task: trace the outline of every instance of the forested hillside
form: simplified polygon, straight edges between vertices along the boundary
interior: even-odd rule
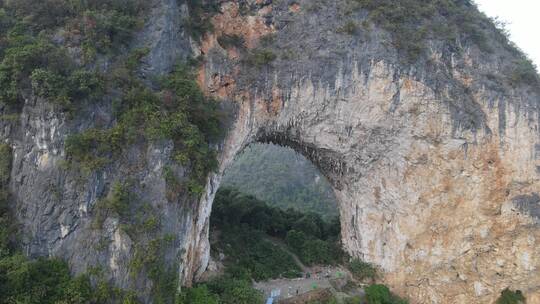
[[[291,149],[267,144],[254,144],[246,149],[237,159],[232,166],[226,173],[222,185],[226,187],[235,188],[244,193],[252,195],[274,206],[284,209],[291,208],[305,212],[314,212],[319,214],[326,220],[337,216],[337,209],[334,195],[328,182],[311,162]]]

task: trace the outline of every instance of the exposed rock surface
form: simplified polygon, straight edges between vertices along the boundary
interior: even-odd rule
[[[379,41],[385,39],[384,32],[373,30],[371,39],[335,32],[343,23],[339,0],[314,13],[309,1],[255,1],[255,13],[242,15],[236,2],[225,2],[214,19],[215,33],[207,36],[201,47],[207,59],[200,73],[200,83],[211,94],[235,100],[239,106],[237,121],[224,146],[222,168],[227,166],[236,153],[253,141],[268,141],[292,147],[312,160],[330,180],[337,194],[341,212],[343,244],[349,253],[379,265],[386,274],[384,280],[401,294],[409,296],[416,303],[492,303],[502,289],[509,287],[523,290],[532,300],[540,291],[540,229],[538,225],[539,191],[538,88],[497,87],[486,77],[488,73],[502,73],[503,68],[496,56],[510,61],[511,55],[502,53],[487,56],[474,47],[468,48],[462,55],[441,53],[434,47],[430,63],[404,68],[393,53]],[[270,49],[278,57],[268,65],[257,67],[238,59],[238,52],[254,53],[253,47]],[[217,38],[223,34],[244,36],[246,49],[220,46]]]
[[[0,107],[2,114],[16,119],[0,119],[1,138],[13,147],[12,177],[10,187],[14,200],[13,208],[21,226],[23,251],[30,256],[55,256],[67,260],[75,274],[98,270],[106,280],[123,289],[136,291],[145,302],[151,302],[153,284],[141,270],[135,271],[132,264],[136,255],[143,256],[153,254],[149,249],[149,242],[162,239],[158,253],[169,268],[180,276],[193,277],[191,267],[182,268],[182,261],[191,253],[188,249],[194,236],[199,214],[205,214],[197,209],[197,198],[181,195],[172,201],[167,195],[168,191],[163,171],[165,167],[172,168],[180,178],[188,178],[184,169],[176,165],[170,158],[173,146],[171,142],[166,141],[149,144],[138,143],[129,148],[121,157],[97,172],[84,172],[77,168],[70,167],[66,160],[65,141],[68,135],[93,127],[103,128],[113,125],[111,100],[82,106],[75,115],[68,117],[51,104],[30,94],[26,94],[24,105],[19,115],[14,116],[7,107]],[[141,70],[141,75],[150,77],[171,71],[177,61],[190,55],[192,42],[185,32],[183,24],[187,11],[187,6],[174,0],[154,1],[144,30],[139,33],[134,42],[134,48],[148,47],[150,51]],[[115,214],[105,214],[105,218],[97,219],[99,211],[97,206],[111,191],[113,183],[130,183],[129,219],[121,219]],[[123,227],[136,225],[137,217],[143,218],[154,215],[160,229],[146,233],[130,233]],[[164,240],[171,236],[174,241],[170,243]]]
[[[151,287],[147,280],[129,275],[129,264],[135,250],[132,238],[120,228],[119,220],[108,216],[101,230],[93,229],[93,208],[114,181],[130,179],[135,186],[133,192],[156,211],[162,224],[160,235],[174,234],[176,242],[164,249],[167,263],[177,268],[181,282],[188,285],[203,273],[209,261],[208,223],[212,202],[223,172],[237,153],[253,142],[271,142],[292,147],[314,162],[331,182],[339,202],[344,248],[351,254],[380,266],[385,274],[384,280],[398,293],[412,298],[414,303],[492,303],[504,287],[522,290],[529,299],[539,299],[540,283],[539,169],[540,159],[538,88],[501,86],[487,75],[502,73],[502,64],[514,56],[503,49],[489,56],[470,46],[459,54],[431,50],[430,61],[407,67],[402,66],[393,49],[387,46],[387,33],[374,27],[367,38],[363,33],[352,35],[335,31],[343,25],[342,1],[330,1],[318,8],[309,1],[247,1],[249,13],[242,12],[237,1],[221,1],[220,10],[212,19],[215,31],[206,35],[200,45],[190,40],[182,26],[187,7],[172,0],[159,0],[139,41],[145,41],[151,50],[142,72],[156,75],[168,71],[175,60],[191,53],[204,56],[198,79],[202,88],[209,94],[236,103],[235,121],[220,148],[220,170],[208,177],[207,189],[199,201],[180,196],[175,203],[169,202],[162,170],[169,164],[170,144],[166,142],[133,147],[121,160],[88,177],[63,168],[65,136],[97,123],[111,125],[110,104],[92,105],[76,120],[68,120],[45,102],[29,96],[16,124],[0,122],[1,136],[13,147],[14,161],[10,188],[16,200],[15,211],[25,234],[24,245],[27,255],[54,255],[67,259],[75,272],[85,272],[89,267],[100,265],[116,285],[149,294]],[[278,56],[271,62],[256,65],[247,59],[263,47]],[[242,36],[245,47],[221,46],[217,38],[224,34]],[[352,16],[360,21],[366,16],[359,11]]]

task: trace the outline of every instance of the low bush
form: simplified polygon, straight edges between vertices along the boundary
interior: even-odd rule
[[[172,245],[175,239],[174,235],[167,235],[155,238],[145,242],[138,242],[135,248],[133,257],[130,262],[129,269],[130,275],[135,278],[139,276],[144,272],[152,282],[152,296],[155,303],[171,303],[175,297],[178,284],[177,268],[172,265],[168,265],[165,261],[165,255],[166,249]]]
[[[496,304],[522,304],[526,303],[526,300],[524,296],[520,290],[513,291],[507,288],[501,292],[501,296],[497,299]]]
[[[341,27],[337,29],[337,32],[340,33],[345,33],[351,35],[355,34],[356,33],[358,29],[358,25],[353,21],[348,21]]]
[[[346,298],[344,301],[345,304],[362,304],[363,302],[360,296],[352,296],[354,297]]]
[[[305,264],[309,265],[322,264],[326,265],[330,264],[334,264],[340,261],[342,256],[341,252],[335,243],[307,236],[302,232],[292,230],[287,234],[286,241],[287,243]]]
[[[260,304],[264,303],[263,295],[252,287],[250,282],[246,280],[242,280],[226,276],[225,276],[209,282],[205,284],[201,284],[192,288],[184,288],[178,296],[177,299],[176,304],[244,304]]]
[[[205,33],[210,32],[214,30],[213,26],[211,22],[211,18],[215,13],[219,11],[216,1],[210,1],[188,0],[187,3],[189,7],[190,11],[189,17],[186,21],[186,26],[192,37],[196,39],[200,40]]]
[[[361,281],[364,281],[368,279],[372,281],[374,281],[377,277],[378,276],[377,269],[371,264],[355,258],[351,260],[348,264],[348,268],[351,272],[355,278]]]
[[[206,285],[201,285],[191,288],[185,289],[180,293],[176,302],[178,304],[219,304],[219,297],[215,294],[211,293]]]
[[[262,293],[254,289],[250,281],[237,279],[225,276],[210,282],[209,281],[208,286],[211,291],[219,296],[219,303],[226,304],[255,304],[264,303],[264,301]]]
[[[92,289],[89,281],[87,277],[79,277],[72,280],[67,264],[59,260],[51,259],[41,259],[34,261],[30,261],[21,255],[17,254],[0,260],[0,299],[0,303],[60,303],[73,300],[80,301],[79,303],[89,302],[92,298]]]
[[[12,152],[11,147],[7,144],[0,144],[0,187],[6,187],[11,175],[12,156]]]
[[[277,57],[272,51],[265,49],[256,49],[251,52],[248,56],[247,61],[250,64],[255,66],[260,67],[267,65],[274,61]]]
[[[366,298],[368,304],[407,304],[409,301],[402,299],[395,295],[391,293],[388,287],[384,285],[380,284],[369,285],[365,290]]]
[[[6,144],[0,144],[0,258],[7,256],[13,251],[14,247],[16,232],[17,230],[12,221],[12,216],[8,207],[8,201],[9,197],[8,184],[10,179],[12,162],[12,154],[11,147]]]
[[[218,43],[224,48],[236,47],[237,48],[243,48],[245,43],[244,38],[235,34],[231,35],[229,35],[225,34],[217,38]]]
[[[527,84],[533,86],[538,85],[540,81],[537,70],[535,66],[532,61],[524,57],[522,59],[514,61],[511,67],[511,71],[507,74],[510,82],[514,87],[520,84]]]

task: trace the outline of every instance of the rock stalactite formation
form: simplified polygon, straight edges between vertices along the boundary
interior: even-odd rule
[[[175,235],[177,241],[166,250],[165,261],[178,269],[179,282],[188,286],[204,272],[209,261],[208,223],[214,196],[224,171],[240,151],[253,142],[271,142],[293,148],[311,160],[331,182],[338,200],[342,224],[342,244],[348,253],[381,267],[384,281],[398,293],[411,298],[413,303],[492,303],[503,288],[521,289],[531,302],[540,297],[540,124],[539,88],[529,84],[512,86],[495,79],[517,55],[497,44],[489,55],[474,45],[463,45],[460,52],[449,51],[428,40],[427,57],[413,64],[402,62],[385,30],[374,25],[365,29],[342,30],[349,18],[359,24],[367,20],[366,11],[343,12],[348,1],[278,0],[219,1],[219,10],[211,15],[212,30],[198,40],[189,37],[185,24],[190,13],[187,4],[171,0],[156,1],[149,20],[137,41],[146,41],[151,46],[141,73],[151,75],[170,70],[176,59],[199,56],[198,83],[207,94],[234,106],[234,117],[225,139],[219,145],[219,169],[208,177],[202,198],[179,197],[179,203],[169,203],[163,169],[170,161],[170,142],[130,148],[127,158],[81,181],[76,173],[63,170],[65,136],[84,127],[97,117],[107,120],[111,105],[100,104],[86,110],[90,114],[70,122],[36,97],[28,96],[17,126],[1,123],[1,135],[13,148],[14,161],[10,187],[16,202],[14,207],[25,234],[24,243],[26,254],[58,256],[67,259],[75,272],[84,272],[91,266],[102,265],[116,286],[151,291],[151,283],[133,279],[128,267],[137,247],[113,217],[105,219],[103,232],[92,229],[93,208],[113,181],[129,176],[138,182],[134,193],[158,212],[163,232]]]

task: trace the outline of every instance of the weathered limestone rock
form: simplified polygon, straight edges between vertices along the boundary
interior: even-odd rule
[[[401,294],[409,296],[416,303],[492,303],[503,288],[521,289],[532,301],[540,292],[539,170],[538,92],[506,88],[504,95],[492,88],[485,78],[487,71],[497,72],[499,68],[472,48],[460,57],[443,58],[443,54],[434,52],[432,56],[441,62],[448,60],[452,66],[434,65],[439,75],[419,66],[404,72],[389,52],[374,42],[358,42],[358,38],[336,34],[338,8],[331,5],[316,13],[302,11],[308,2],[298,1],[289,7],[282,1],[260,4],[254,14],[242,15],[236,2],[225,2],[214,20],[215,32],[205,38],[201,49],[206,59],[199,76],[199,82],[208,93],[220,98],[234,100],[238,106],[236,121],[223,147],[221,171],[228,166],[236,154],[251,142],[268,141],[292,147],[313,161],[330,180],[338,197],[342,223],[343,245],[349,253],[380,266],[385,273],[384,281]],[[277,54],[277,59],[266,66],[255,67],[242,61],[240,53],[248,54],[256,48],[266,48]],[[216,38],[223,34],[244,37],[246,47],[221,47]],[[200,261],[193,265],[204,265],[208,259],[206,238],[199,238]],[[200,203],[210,205],[216,187],[214,178],[208,196]],[[269,44],[260,40],[270,35],[273,41]]]

